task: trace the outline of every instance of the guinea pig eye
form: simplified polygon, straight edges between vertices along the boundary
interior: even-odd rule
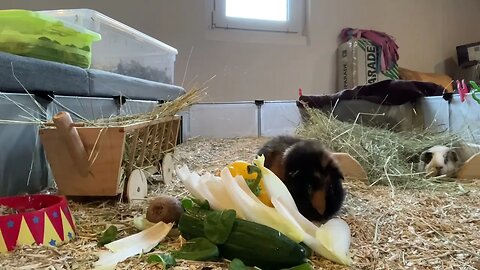
[[[420,157],[421,158],[419,159],[425,163],[430,163],[430,161],[431,161],[433,157],[433,153],[429,152],[423,152]]]
[[[313,188],[312,185],[308,184],[310,185],[307,185],[307,191],[310,196],[313,192]]]
[[[291,177],[295,177],[299,172],[298,170],[294,171],[289,173],[289,174]]]

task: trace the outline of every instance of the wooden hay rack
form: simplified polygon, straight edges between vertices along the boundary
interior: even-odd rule
[[[73,123],[68,113],[62,111],[53,118],[53,123],[40,129],[40,138],[50,165],[60,194],[68,196],[115,196],[125,191],[130,200],[139,199],[146,194],[147,184],[143,169],[153,167],[160,171],[162,167],[162,160],[173,151],[177,144],[180,126],[180,116],[168,116],[153,120],[130,124],[115,126],[86,126],[80,123]],[[140,182],[130,186],[129,181],[138,180],[138,175],[142,178]]]

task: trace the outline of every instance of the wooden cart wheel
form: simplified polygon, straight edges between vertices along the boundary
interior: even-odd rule
[[[144,201],[147,195],[148,186],[146,174],[143,171],[139,169],[135,169],[131,173],[127,182],[127,197],[130,203],[134,203]]]
[[[166,153],[168,154],[165,154],[162,160],[162,172],[163,180],[165,184],[171,184],[174,178],[174,172],[175,170],[173,161],[173,157],[171,153]]]

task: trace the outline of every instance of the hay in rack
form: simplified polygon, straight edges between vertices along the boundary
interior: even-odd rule
[[[125,126],[145,122],[156,120],[169,116],[173,116],[182,111],[201,100],[205,94],[204,89],[197,88],[193,88],[177,98],[173,100],[157,105],[150,111],[143,113],[136,114],[115,116],[107,118],[98,119],[93,121],[86,122],[85,125],[88,126],[106,126],[104,127],[113,126]]]
[[[175,116],[179,112],[184,110],[193,104],[198,102],[203,96],[203,90],[199,89],[194,89],[174,100],[158,105],[151,111],[146,113],[100,120],[95,122],[95,124],[103,124],[110,125],[114,123],[116,125],[129,125],[143,123],[148,123],[145,127],[133,130],[132,132],[127,133],[122,166],[125,170],[125,175],[129,175],[134,168],[143,168],[151,166],[157,166],[164,154],[173,150],[177,143],[179,128],[180,130],[180,118]]]

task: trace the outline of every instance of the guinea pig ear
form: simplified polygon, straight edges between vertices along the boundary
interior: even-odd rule
[[[457,152],[454,150],[452,149],[448,151],[445,159],[445,163],[447,163],[449,161],[458,162],[459,159],[458,156]]]
[[[424,151],[420,156],[420,160],[425,163],[429,163],[432,159],[433,158],[433,154],[432,153],[428,151]]]

